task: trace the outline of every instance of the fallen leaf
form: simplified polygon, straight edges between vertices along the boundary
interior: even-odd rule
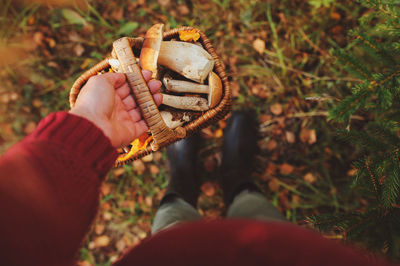
[[[153,165],[150,165],[149,169],[151,174],[154,175],[158,175],[160,172],[159,167],[155,165],[151,164]]]
[[[278,145],[277,141],[274,140],[274,139],[270,139],[272,140],[269,140],[266,146],[267,150],[271,151],[275,149]]]
[[[101,235],[104,231],[105,229],[105,225],[103,224],[96,224],[95,227],[95,232],[97,235]]]
[[[142,160],[136,160],[132,162],[132,167],[135,172],[139,175],[143,174],[145,172],[146,168],[146,167]]]
[[[279,169],[281,174],[286,175],[290,174],[294,171],[294,167],[291,165],[287,163],[285,163],[281,165],[280,164]]]
[[[101,191],[102,195],[105,195],[103,196],[110,194],[111,189],[111,185],[106,183],[103,183],[101,187]]]
[[[107,236],[105,235],[97,237],[94,241],[97,248],[98,247],[104,247],[108,246],[110,242],[110,238]]]
[[[74,46],[73,50],[76,56],[80,57],[84,52],[85,51],[84,47],[80,44],[78,44]]]
[[[263,53],[265,49],[265,41],[264,41],[261,39],[257,38],[257,39],[253,41],[253,47],[259,54],[263,54]]]
[[[306,128],[302,128],[299,135],[300,140],[304,143],[313,144],[317,141],[316,130],[314,129],[310,130]]]
[[[203,183],[201,187],[201,190],[206,196],[211,197],[215,194],[215,188],[214,184],[208,181],[204,183]]]
[[[283,110],[281,104],[277,103],[275,104],[274,104],[270,106],[270,110],[273,114],[278,116],[279,115],[281,114]]]
[[[220,128],[216,130],[214,136],[216,138],[221,138],[223,135],[223,130]]]
[[[33,35],[33,39],[34,43],[38,45],[42,45],[43,43],[44,36],[42,32],[35,32]]]
[[[347,174],[349,176],[355,176],[356,175],[358,170],[355,168],[353,168],[349,170],[348,169]]]
[[[185,4],[179,4],[177,8],[178,11],[181,16],[184,16],[189,14],[190,12],[190,11],[189,7]]]
[[[275,192],[277,192],[279,190],[280,184],[279,180],[277,178],[273,178],[268,182],[268,186],[270,190],[270,191]]]
[[[191,42],[191,41],[195,42],[200,38],[200,34],[198,33],[196,29],[191,29],[193,30],[183,30],[179,31],[179,39],[183,41]]]
[[[77,12],[70,9],[63,9],[61,12],[63,17],[67,20],[69,24],[74,24],[83,26],[84,25],[87,23],[85,19],[78,13]]]
[[[286,139],[288,143],[293,143],[291,144],[295,143],[295,135],[294,133],[290,131],[286,131],[285,133]]]
[[[125,243],[124,239],[121,239],[117,241],[115,245],[116,249],[120,252],[124,250],[126,246],[126,241]]]
[[[341,19],[341,15],[337,12],[332,12],[331,14],[331,18],[335,20],[340,20]]]
[[[126,171],[124,167],[120,167],[114,170],[113,171],[114,176],[117,177],[123,175]]]
[[[110,203],[109,202],[105,202],[103,203],[101,209],[102,207],[102,210],[106,211],[110,209],[111,207]]]
[[[145,204],[150,207],[154,206],[153,205],[153,201],[152,197],[147,196],[146,198],[145,196]]]
[[[307,182],[311,184],[315,182],[316,181],[316,177],[311,173],[306,173],[308,174],[304,175],[303,179]]]
[[[156,152],[154,152],[153,155],[153,160],[156,161],[156,162],[161,160],[162,158],[162,153],[158,151]]]
[[[269,175],[272,176],[270,175],[275,175],[276,173],[277,168],[275,164],[270,162],[269,164],[268,162],[268,165],[265,171],[265,174]]]
[[[148,163],[148,162],[152,162],[153,160],[153,153],[151,153],[145,156],[141,159],[142,161]]]

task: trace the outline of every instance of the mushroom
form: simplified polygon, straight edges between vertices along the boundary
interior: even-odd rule
[[[211,55],[204,49],[195,44],[185,42],[175,41],[162,41],[161,44],[160,51],[158,57],[158,64],[165,66],[170,69],[182,75],[187,78],[200,83],[203,83],[204,80],[212,70],[214,66],[214,61]]]
[[[222,84],[221,80],[217,74],[213,72],[211,72],[208,77],[208,85],[199,84],[187,81],[178,80],[174,80],[168,75],[164,75],[163,82],[166,88],[170,91],[182,93],[202,93],[208,94],[208,104],[209,108],[215,107],[219,102],[222,96]]]
[[[191,96],[178,96],[161,93],[163,97],[162,100],[162,104],[179,109],[186,110],[201,111],[205,111],[209,109],[207,100],[203,98],[199,97]]]
[[[174,129],[181,126],[185,123],[190,121],[191,119],[191,115],[187,112],[180,112],[179,115],[181,117],[176,118],[172,112],[168,111],[161,111],[160,113],[164,121],[169,128]]]
[[[139,60],[141,68],[152,71],[152,78],[157,78],[157,62],[160,50],[160,48],[163,36],[163,28],[164,24],[155,24],[147,31],[144,40],[140,55],[140,60]]]

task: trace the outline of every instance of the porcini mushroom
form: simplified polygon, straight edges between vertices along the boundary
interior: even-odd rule
[[[182,93],[195,93],[208,94],[208,104],[209,108],[215,107],[219,102],[222,96],[222,84],[221,80],[217,74],[211,71],[208,78],[208,85],[199,84],[187,81],[178,80],[174,80],[168,75],[164,75],[163,82],[166,88],[170,91]]]
[[[187,78],[200,83],[203,83],[204,80],[212,70],[214,66],[214,61],[211,55],[204,49],[195,44],[185,42],[175,41],[162,41],[161,44],[160,51],[158,57],[158,64],[165,66],[170,69],[182,75]]]
[[[183,125],[185,123],[190,121],[191,120],[191,116],[186,112],[181,113],[179,118],[174,118],[174,114],[169,111],[161,111],[160,113],[164,121],[169,128],[174,129],[178,127]]]
[[[162,42],[163,28],[164,24],[155,24],[147,31],[144,40],[140,55],[140,60],[139,60],[141,68],[152,71],[152,78],[157,78],[157,62],[160,50],[161,42]]]
[[[178,96],[161,93],[163,97],[162,100],[162,104],[179,109],[186,110],[201,111],[205,111],[209,109],[207,100],[203,98],[199,97],[191,96]]]

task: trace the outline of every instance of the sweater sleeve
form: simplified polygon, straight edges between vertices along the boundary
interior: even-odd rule
[[[34,132],[9,150],[0,159],[0,257],[4,265],[73,265],[75,259],[82,242],[97,211],[99,195],[99,189],[101,182],[115,160],[117,155],[109,140],[102,131],[89,121],[65,112],[58,112],[43,119]]]

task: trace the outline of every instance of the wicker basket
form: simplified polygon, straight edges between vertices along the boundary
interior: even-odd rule
[[[183,126],[185,133],[185,138],[191,135],[195,132],[225,117],[230,110],[231,106],[231,93],[227,76],[226,75],[224,66],[215,51],[209,40],[204,33],[196,29],[200,36],[199,41],[211,56],[214,60],[214,67],[213,71],[221,78],[223,85],[223,95],[221,100],[218,105],[211,109],[206,111],[199,117]],[[126,153],[121,153],[121,154],[116,161],[115,166],[117,167],[147,155],[158,149],[166,146],[177,141],[183,137],[178,135],[180,134],[167,133],[165,138],[158,142],[156,147],[148,145],[144,150],[138,152],[127,158]],[[108,60],[111,57],[108,57],[97,64],[84,73],[76,80],[71,89],[69,99],[71,109],[74,105],[80,90],[89,78],[110,67]],[[154,114],[147,114],[149,109],[148,107],[144,108],[136,99],[146,122],[149,126],[151,134],[152,134],[155,140],[158,134],[158,129],[152,129],[150,125],[153,115],[160,115],[156,105],[154,104],[156,110],[152,110]],[[193,30],[193,27],[180,27],[163,33],[163,40],[170,40],[178,37],[178,32],[182,30]],[[129,42],[130,50],[140,51],[144,40],[143,38],[124,38]],[[135,94],[134,88],[138,86],[129,81],[128,72],[127,74],[128,83]],[[113,54],[115,58],[115,52],[113,49]]]

